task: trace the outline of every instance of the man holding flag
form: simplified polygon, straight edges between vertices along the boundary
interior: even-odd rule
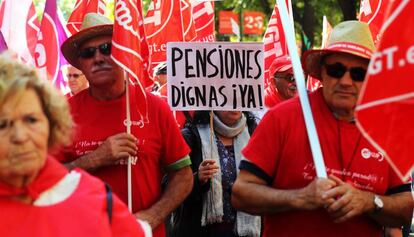
[[[61,49],[67,61],[82,71],[89,82],[89,89],[81,92],[70,99],[71,110],[77,129],[73,145],[66,150],[62,159],[70,167],[80,167],[90,172],[112,186],[115,193],[126,203],[127,199],[127,165],[130,155],[132,166],[132,211],[136,217],[149,223],[155,237],[165,237],[164,218],[180,204],[190,192],[192,185],[192,172],[190,166],[189,149],[179,131],[168,105],[156,96],[146,93],[144,97],[140,95],[142,89],[132,83],[128,86],[130,106],[130,121],[125,119],[127,111],[126,100],[126,81],[123,70],[114,61],[111,57],[113,23],[104,16],[94,13],[86,14],[79,32],[73,35],[64,42]],[[164,192],[161,192],[161,181],[164,171],[168,171],[168,178],[169,182]],[[131,134],[125,133],[128,123],[131,123]],[[148,115],[144,121],[142,114]]]
[[[362,135],[355,125],[354,110],[370,59],[375,47],[367,24],[355,20],[339,23],[333,30],[326,49],[307,51],[302,59],[306,73],[321,80],[323,87],[310,94],[309,98],[329,178],[317,178],[308,139],[299,99],[293,99],[269,111],[262,120],[243,152],[247,160],[242,161],[240,165],[241,170],[233,187],[232,204],[237,208],[251,213],[264,215],[264,236],[381,236],[383,226],[400,226],[410,223],[414,204],[409,184],[401,181],[384,158]]]

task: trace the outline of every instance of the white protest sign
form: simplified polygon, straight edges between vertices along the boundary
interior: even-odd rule
[[[264,84],[263,43],[237,43],[221,42],[211,43],[189,42],[171,42],[167,44],[167,72],[168,102],[173,110],[214,110],[237,111],[252,111],[264,109]]]

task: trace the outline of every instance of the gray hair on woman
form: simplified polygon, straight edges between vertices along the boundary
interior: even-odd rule
[[[21,96],[26,89],[33,89],[38,96],[41,102],[43,110],[49,121],[50,130],[50,134],[48,142],[49,152],[55,152],[63,146],[71,144],[72,132],[73,123],[68,104],[66,99],[57,89],[53,87],[49,81],[40,77],[35,68],[22,64],[11,58],[7,52],[0,55],[0,108],[10,97]]]

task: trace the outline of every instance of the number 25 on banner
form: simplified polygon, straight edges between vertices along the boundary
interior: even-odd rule
[[[263,32],[264,18],[264,14],[260,12],[250,11],[245,11],[243,17],[243,30],[244,34],[262,34]]]

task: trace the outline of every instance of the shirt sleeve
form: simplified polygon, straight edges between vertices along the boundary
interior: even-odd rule
[[[386,192],[386,195],[389,195],[397,193],[406,192],[410,192],[411,190],[411,186],[412,179],[411,175],[410,177],[406,182],[400,179],[399,177],[394,170],[390,167],[389,168],[389,186]]]
[[[243,149],[242,153],[247,160],[253,164],[257,168],[261,170],[269,177],[274,177],[275,172],[277,167],[279,151],[281,144],[281,138],[282,134],[278,132],[280,125],[279,127],[280,120],[274,115],[273,110],[267,113],[259,124],[249,141],[248,145]]]
[[[188,155],[190,153],[190,149],[184,139],[179,129],[176,121],[169,107],[165,102],[160,100],[161,107],[160,110],[160,126],[162,137],[163,162],[167,170],[176,170],[191,165],[191,161]]]

